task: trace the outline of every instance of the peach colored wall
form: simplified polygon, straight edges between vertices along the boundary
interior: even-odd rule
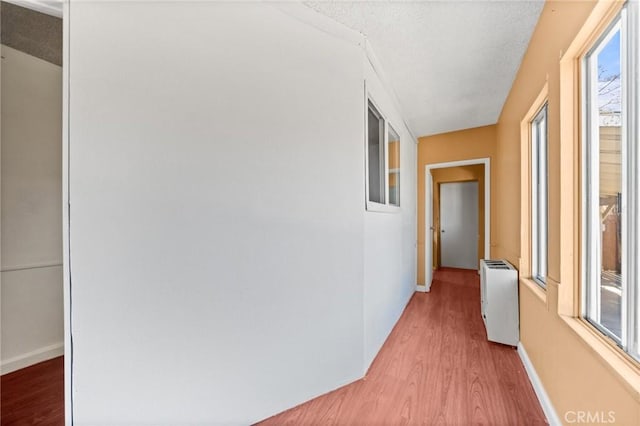
[[[434,188],[433,197],[433,222],[434,226],[433,251],[434,255],[432,265],[434,269],[441,265],[440,238],[440,183],[474,181],[478,181],[478,230],[480,237],[477,242],[478,264],[480,259],[484,258],[484,239],[485,235],[484,223],[485,217],[484,206],[485,202],[484,189],[484,164],[476,165],[452,167],[431,170]]]
[[[389,140],[388,147],[389,169],[397,169],[401,167],[400,160],[400,149],[399,141],[393,141]],[[390,188],[397,185],[397,173],[389,173],[389,184]]]
[[[490,157],[493,164],[495,155],[496,125],[476,128],[419,138],[418,155],[418,269],[418,284],[424,284],[425,278],[425,171],[425,166],[430,164]],[[495,175],[492,163],[491,172],[491,193],[495,192]],[[496,225],[492,216],[491,221],[491,242],[494,241],[494,230]],[[491,203],[492,211],[496,207],[492,196]]]
[[[497,187],[492,205],[492,222],[497,244],[494,253],[495,257],[504,257],[515,265],[519,265],[521,224],[520,217],[520,123],[545,84],[548,80],[549,146],[549,240],[548,283],[545,301],[525,285],[520,285],[520,314],[521,340],[560,418],[564,422],[566,412],[581,410],[615,412],[615,424],[633,425],[640,424],[640,405],[637,393],[631,391],[601,358],[558,315],[558,287],[574,283],[560,283],[560,149],[560,57],[584,24],[595,3],[575,1],[546,3],[498,122],[497,129],[497,158],[494,169]]]

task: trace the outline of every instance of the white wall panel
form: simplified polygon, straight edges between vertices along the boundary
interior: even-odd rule
[[[269,5],[216,3],[108,3],[90,2],[71,5],[70,72],[70,150],[71,248],[74,420],[77,424],[186,423],[249,424],[362,376],[363,188],[362,50],[300,22]]]
[[[363,296],[365,325],[364,368],[368,369],[402,313],[416,286],[417,255],[416,250],[416,198],[417,148],[415,141],[405,125],[392,94],[385,85],[381,77],[367,60],[364,67],[368,95],[374,100],[380,111],[399,134],[401,142],[400,149],[401,184],[400,211],[388,213],[369,211],[365,212],[364,261],[364,292]]]
[[[73,415],[75,424],[249,424],[360,378],[398,317],[415,286],[415,145],[404,128],[402,214],[371,217],[364,211],[364,51],[355,38],[330,33],[331,24],[314,25],[312,15],[296,16],[291,7],[252,3],[104,2],[73,2],[70,17],[69,143],[71,282],[71,331],[73,335]],[[377,268],[387,267],[382,275],[373,276]]]

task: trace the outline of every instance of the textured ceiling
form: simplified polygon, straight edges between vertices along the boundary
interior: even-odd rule
[[[63,10],[63,0],[1,0],[4,2],[10,3],[27,8],[49,15],[57,17],[62,18]]]
[[[513,81],[544,3],[543,1],[475,1],[381,2],[304,2],[307,6],[365,35],[368,39],[383,69],[399,100],[408,125],[417,137],[496,123]]]
[[[350,28],[366,35],[398,98],[409,127],[417,137],[496,123],[515,76],[544,3],[544,0],[473,0],[411,1],[386,0],[382,1],[348,1],[304,2],[307,6]],[[4,0],[56,16],[62,16],[62,0]]]

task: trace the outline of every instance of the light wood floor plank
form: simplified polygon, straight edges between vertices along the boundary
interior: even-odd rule
[[[365,378],[261,422],[262,426],[274,426],[286,424],[311,425],[543,425],[547,422],[515,348],[488,342],[480,314],[479,278],[476,271],[442,269],[435,273],[430,293],[416,293],[378,355]]]

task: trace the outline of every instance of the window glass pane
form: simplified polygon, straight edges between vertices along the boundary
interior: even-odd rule
[[[538,135],[539,142],[538,147],[538,231],[537,240],[538,238],[538,259],[537,276],[542,282],[546,282],[547,268],[547,227],[548,213],[547,200],[548,196],[547,181],[547,107],[545,106],[541,112]]]
[[[548,219],[547,200],[548,196],[547,175],[547,107],[545,105],[536,116],[531,124],[532,156],[532,231],[532,275],[542,286],[546,282],[547,268],[547,223]]]
[[[622,209],[623,188],[622,137],[622,101],[620,29],[614,29],[595,50],[590,59],[591,67],[590,97],[591,101],[591,120],[589,144],[590,155],[598,157],[591,159],[595,170],[586,170],[594,175],[590,180],[598,190],[590,195],[591,229],[590,243],[595,247],[595,256],[589,260],[593,263],[590,283],[592,297],[589,312],[590,319],[595,321],[619,338],[622,338],[623,311],[622,306],[623,295],[622,234],[622,226],[626,213]]]
[[[389,198],[389,203],[398,206],[400,205],[400,138],[391,126],[388,126],[389,132],[388,130],[389,173],[388,180],[389,190],[388,194]]]
[[[368,169],[369,201],[381,203],[385,203],[384,176],[385,171],[384,162],[385,157],[384,152],[384,122],[373,106],[369,103],[368,116]]]

